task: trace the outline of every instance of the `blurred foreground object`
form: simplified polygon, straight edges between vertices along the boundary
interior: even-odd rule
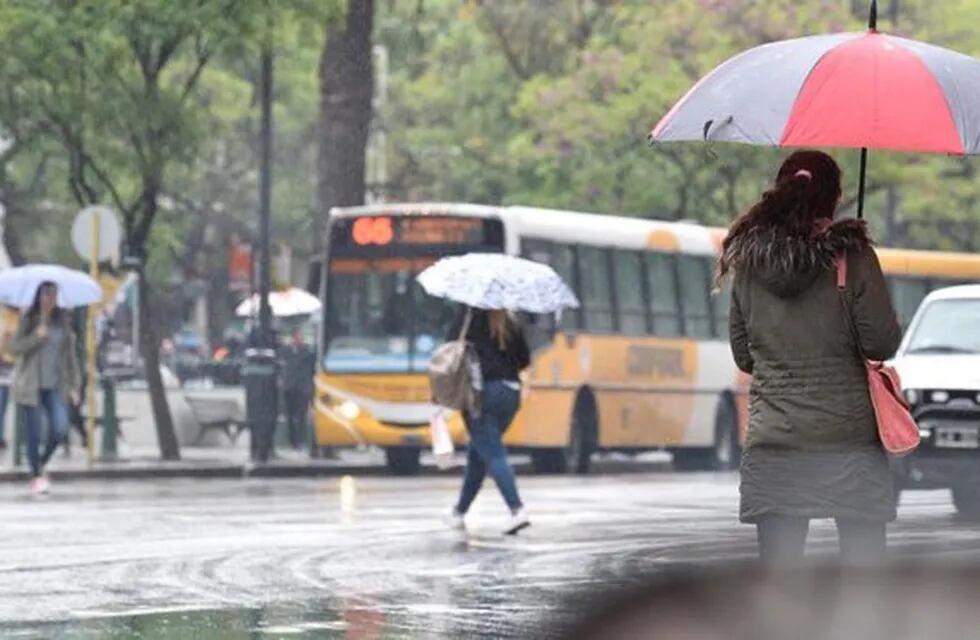
[[[959,567],[937,564],[903,564],[881,569],[848,570],[827,566],[782,573],[765,571],[755,567],[716,571],[693,569],[652,580],[633,590],[621,592],[587,614],[566,637],[595,640],[658,638],[701,640],[836,640],[840,639],[881,640],[946,640],[974,638],[980,633],[980,608],[975,607],[975,595],[980,587],[980,566]]]

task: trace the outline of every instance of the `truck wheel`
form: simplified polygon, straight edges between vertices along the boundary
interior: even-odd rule
[[[963,516],[973,519],[980,518],[980,487],[970,484],[964,484],[952,487],[952,496],[954,505],[958,513]]]

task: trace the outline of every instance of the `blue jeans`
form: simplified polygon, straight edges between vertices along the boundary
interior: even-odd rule
[[[517,490],[515,476],[507,458],[506,451],[502,443],[502,435],[514,417],[520,405],[520,392],[497,380],[485,382],[482,398],[483,403],[481,415],[477,419],[466,415],[466,423],[470,438],[466,468],[460,497],[456,509],[461,515],[467,512],[480,489],[488,471],[495,481],[508,507],[514,512],[522,506]]]
[[[42,389],[39,394],[39,402],[37,406],[23,405],[18,405],[22,415],[27,434],[27,442],[28,454],[32,477],[39,477],[43,469],[60,444],[66,440],[68,433],[69,420],[67,406],[59,391],[51,389]],[[42,427],[41,413],[42,409],[47,414],[49,427],[47,435],[47,441],[44,453],[40,455],[40,447]]]

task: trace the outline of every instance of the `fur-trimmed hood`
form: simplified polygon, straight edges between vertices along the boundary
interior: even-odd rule
[[[735,271],[749,270],[775,295],[785,298],[793,297],[810,287],[820,274],[833,267],[836,256],[842,252],[860,252],[872,245],[864,220],[844,219],[832,223],[807,236],[787,235],[785,228],[769,225],[751,228],[733,239],[725,252],[726,260]]]

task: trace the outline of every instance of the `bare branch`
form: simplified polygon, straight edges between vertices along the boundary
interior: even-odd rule
[[[180,102],[185,102],[191,94],[196,86],[201,75],[210,60],[212,55],[212,51],[203,50],[199,49],[195,66],[192,72],[185,81],[183,89],[181,93]]]

